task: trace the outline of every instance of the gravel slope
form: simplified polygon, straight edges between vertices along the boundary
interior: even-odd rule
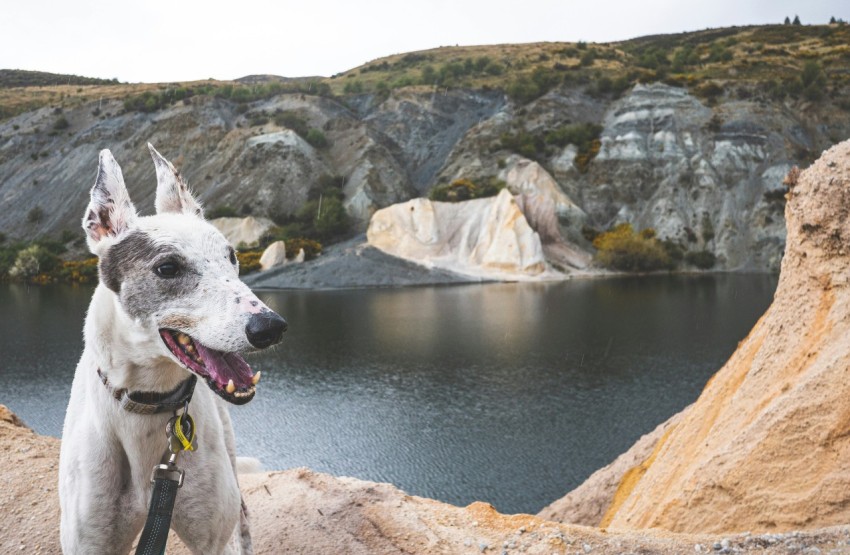
[[[365,234],[347,241],[331,246],[319,257],[311,261],[299,264],[289,264],[264,272],[244,276],[242,280],[254,289],[317,289],[383,287],[469,283],[477,283],[482,281],[445,270],[428,268],[384,253],[366,243]]]

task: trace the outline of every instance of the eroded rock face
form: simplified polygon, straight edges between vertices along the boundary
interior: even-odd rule
[[[495,197],[455,203],[435,202],[422,198],[395,205],[378,211],[371,220],[367,234],[369,244],[391,255],[425,265],[483,278],[500,279],[526,279],[540,276],[547,270],[539,235],[532,230],[511,194],[504,189]]]
[[[23,238],[78,229],[94,176],[92,168],[100,148],[110,148],[121,163],[127,185],[141,212],[151,211],[155,183],[145,143],[150,141],[173,161],[207,208],[227,206],[241,214],[282,219],[299,211],[322,176],[343,176],[346,208],[364,230],[374,210],[417,196],[413,184],[427,189],[457,140],[479,119],[488,117],[504,100],[500,94],[454,91],[441,95],[401,92],[376,106],[371,95],[359,103],[353,99],[354,110],[337,101],[312,95],[284,94],[251,104],[251,112],[268,114],[268,122],[254,126],[238,104],[215,98],[197,97],[150,114],[126,112],[118,100],[65,109],[63,115],[71,125],[65,133],[51,133],[56,116],[51,108],[44,108],[0,122],[0,229],[10,237]],[[274,114],[289,111],[326,136],[328,145],[316,148],[293,130],[275,123]],[[29,219],[27,215],[37,207],[43,216]],[[91,114],[97,106],[103,117]]]
[[[502,144],[502,136],[525,132],[540,138],[562,125],[602,124],[600,152],[586,168],[577,166],[578,145],[551,146],[535,154],[538,165],[577,209],[563,210],[565,203],[554,201],[562,235],[572,243],[582,245],[581,228],[586,225],[598,231],[626,221],[638,228],[654,227],[660,238],[679,241],[690,250],[708,250],[717,255],[719,269],[777,271],[785,242],[783,177],[793,163],[805,164],[811,154],[850,134],[850,118],[829,101],[793,110],[778,101],[725,98],[713,108],[685,90],[657,83],[637,86],[618,99],[590,96],[584,86],[564,85],[525,106],[516,106],[498,91],[398,89],[385,96],[366,94],[339,100],[300,94],[284,94],[250,104],[250,113],[266,112],[269,121],[259,126],[233,102],[200,96],[151,114],[125,113],[119,101],[104,101],[99,118],[91,114],[97,103],[67,109],[62,113],[71,126],[61,134],[51,131],[57,116],[48,107],[0,122],[0,231],[13,238],[25,239],[44,234],[56,236],[63,230],[77,231],[92,179],[92,163],[101,147],[110,147],[121,162],[130,192],[143,213],[153,205],[152,175],[144,143],[150,141],[175,162],[207,208],[227,206],[242,214],[283,220],[295,214],[332,175],[341,179],[345,207],[361,232],[377,209],[424,195],[436,184],[463,177],[475,180],[507,175],[520,157]],[[326,136],[328,145],[316,148],[293,130],[274,123],[277,111],[292,112]]]
[[[523,132],[540,135],[564,125],[599,123],[602,127],[600,151],[583,173],[575,163],[578,147],[569,143],[561,149],[553,146],[540,162],[561,189],[586,216],[585,225],[600,231],[625,221],[637,228],[655,228],[660,238],[678,241],[690,251],[708,250],[716,254],[720,269],[778,271],[785,242],[783,177],[804,152],[814,152],[850,134],[846,115],[830,112],[794,111],[781,104],[751,100],[729,100],[713,107],[682,89],[658,83],[638,86],[613,102],[588,97],[575,91],[558,89],[522,108],[508,106],[472,127],[451,153],[438,177],[445,183],[461,177],[474,181],[506,174],[516,155],[501,146],[503,136]],[[581,238],[570,236],[562,221],[562,233],[575,242]],[[814,124],[814,120],[828,120],[829,126]]]
[[[721,266],[730,269],[778,269],[784,243],[782,193],[772,196],[769,191],[782,189],[781,179],[791,166],[785,138],[774,129],[793,126],[795,122],[784,111],[765,109],[752,102],[731,102],[714,111],[683,90],[660,84],[636,86],[630,93],[611,107],[605,117],[600,150],[587,176],[595,185],[581,188],[582,207],[599,222],[608,223],[628,221],[638,228],[653,227],[660,237],[676,240],[692,248],[711,250],[717,255]]]
[[[654,444],[652,455],[624,475],[600,524],[614,528],[661,528],[674,531],[779,531],[849,522],[850,514],[850,437],[848,433],[850,386],[846,370],[850,365],[850,227],[850,141],[831,148],[810,168],[803,172],[790,194],[787,208],[788,242],[774,303],[724,366],[707,385],[700,397]]]

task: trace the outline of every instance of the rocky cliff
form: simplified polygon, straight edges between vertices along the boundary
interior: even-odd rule
[[[544,517],[569,519],[577,516],[583,522],[620,529],[660,528],[673,531],[782,531],[850,521],[850,420],[847,400],[850,390],[846,372],[850,361],[850,250],[847,246],[850,229],[850,141],[834,147],[798,178],[790,175],[791,189],[785,215],[788,226],[788,241],[774,303],[733,355],[707,385],[696,403],[638,444],[626,456],[574,493],[543,511]],[[586,515],[577,511],[583,502],[597,499],[598,510]]]
[[[498,167],[512,162],[509,150],[488,150],[487,145],[500,145],[499,138],[523,122],[526,130],[555,128],[567,121],[586,121],[597,116],[602,124],[598,154],[582,172],[575,162],[578,152],[572,144],[554,152],[543,162],[575,208],[571,214],[559,211],[565,235],[580,242],[577,230],[586,225],[603,230],[617,223],[628,222],[638,229],[653,227],[661,238],[672,239],[691,249],[708,249],[716,254],[721,268],[745,270],[778,270],[785,242],[783,176],[800,158],[800,153],[829,143],[823,132],[844,138],[850,131],[846,121],[838,121],[841,131],[828,131],[810,121],[811,114],[796,112],[781,104],[735,100],[711,108],[685,90],[663,84],[637,85],[620,99],[602,107],[589,98],[580,99],[563,91],[555,91],[528,106],[524,118],[506,110],[471,130],[446,163],[442,176],[446,180],[465,177],[475,180],[486,175],[511,175]],[[588,105],[597,105],[595,110],[583,109]]]
[[[197,84],[190,98],[181,84],[124,86],[82,85],[78,88],[24,87],[0,96],[0,105],[15,113],[28,104],[43,106],[0,121],[0,232],[17,239],[68,231],[76,236],[99,148],[110,147],[122,164],[132,196],[144,210],[152,204],[153,179],[144,144],[149,141],[176,163],[206,206],[287,223],[308,200],[320,197],[328,181],[340,186],[345,208],[353,218],[352,234],[364,231],[375,210],[425,195],[436,185],[464,177],[476,181],[502,178],[515,195],[533,189],[554,205],[555,220],[544,209],[538,222],[524,211],[545,244],[555,224],[568,242],[589,251],[588,235],[622,222],[656,229],[659,238],[679,243],[687,250],[714,252],[720,269],[778,271],[785,240],[783,177],[792,165],[807,166],[823,149],[850,136],[850,99],[847,95],[847,25],[733,28],[599,45],[544,44],[449,48],[390,57],[294,92],[256,93],[264,82]],[[547,257],[558,251],[563,263],[588,255],[549,244]]]

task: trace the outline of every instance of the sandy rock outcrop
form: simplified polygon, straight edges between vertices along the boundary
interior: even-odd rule
[[[724,366],[709,382],[698,400],[655,442],[650,456],[624,474],[600,525],[619,529],[658,528],[681,532],[780,531],[850,522],[850,381],[847,369],[850,365],[850,147],[847,141],[830,149],[802,175],[790,192],[786,210],[788,242],[774,303]]]
[[[374,213],[367,232],[368,243],[390,255],[431,267],[444,269],[485,279],[532,279],[544,276],[547,268],[539,235],[531,228],[513,196],[505,189],[494,197],[455,203],[435,202],[422,198],[391,206]]]
[[[722,543],[737,552],[780,553],[812,547],[833,553],[847,553],[850,548],[850,527],[834,528],[813,534],[725,537],[698,535],[686,536],[655,532],[606,532],[598,529],[554,523],[529,515],[501,515],[486,503],[474,503],[465,508],[407,495],[393,486],[348,478],[339,478],[302,469],[240,475],[241,490],[251,515],[254,552],[258,555],[302,554],[399,555],[449,555],[499,552],[541,554],[591,553],[602,555],[637,553],[649,555],[694,552],[697,544],[702,552]],[[55,438],[43,437],[4,417],[0,419],[0,553],[59,555],[59,505],[56,484],[60,441]],[[172,531],[167,552],[174,555],[190,554]],[[0,414],[11,414],[1,404]]]
[[[234,217],[226,217],[213,219],[209,222],[218,229],[227,239],[233,246],[238,248],[241,245],[248,247],[256,246],[261,238],[274,224],[270,219],[249,216],[244,218]]]
[[[264,250],[259,261],[261,268],[264,271],[280,266],[286,263],[286,247],[284,241],[275,241]]]

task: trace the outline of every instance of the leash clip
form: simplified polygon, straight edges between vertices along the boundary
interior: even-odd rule
[[[166,479],[177,483],[177,487],[181,488],[183,484],[185,471],[174,464],[173,460],[177,457],[175,452],[172,456],[168,464],[160,464],[154,467],[152,472],[150,481],[154,484],[157,479]]]

